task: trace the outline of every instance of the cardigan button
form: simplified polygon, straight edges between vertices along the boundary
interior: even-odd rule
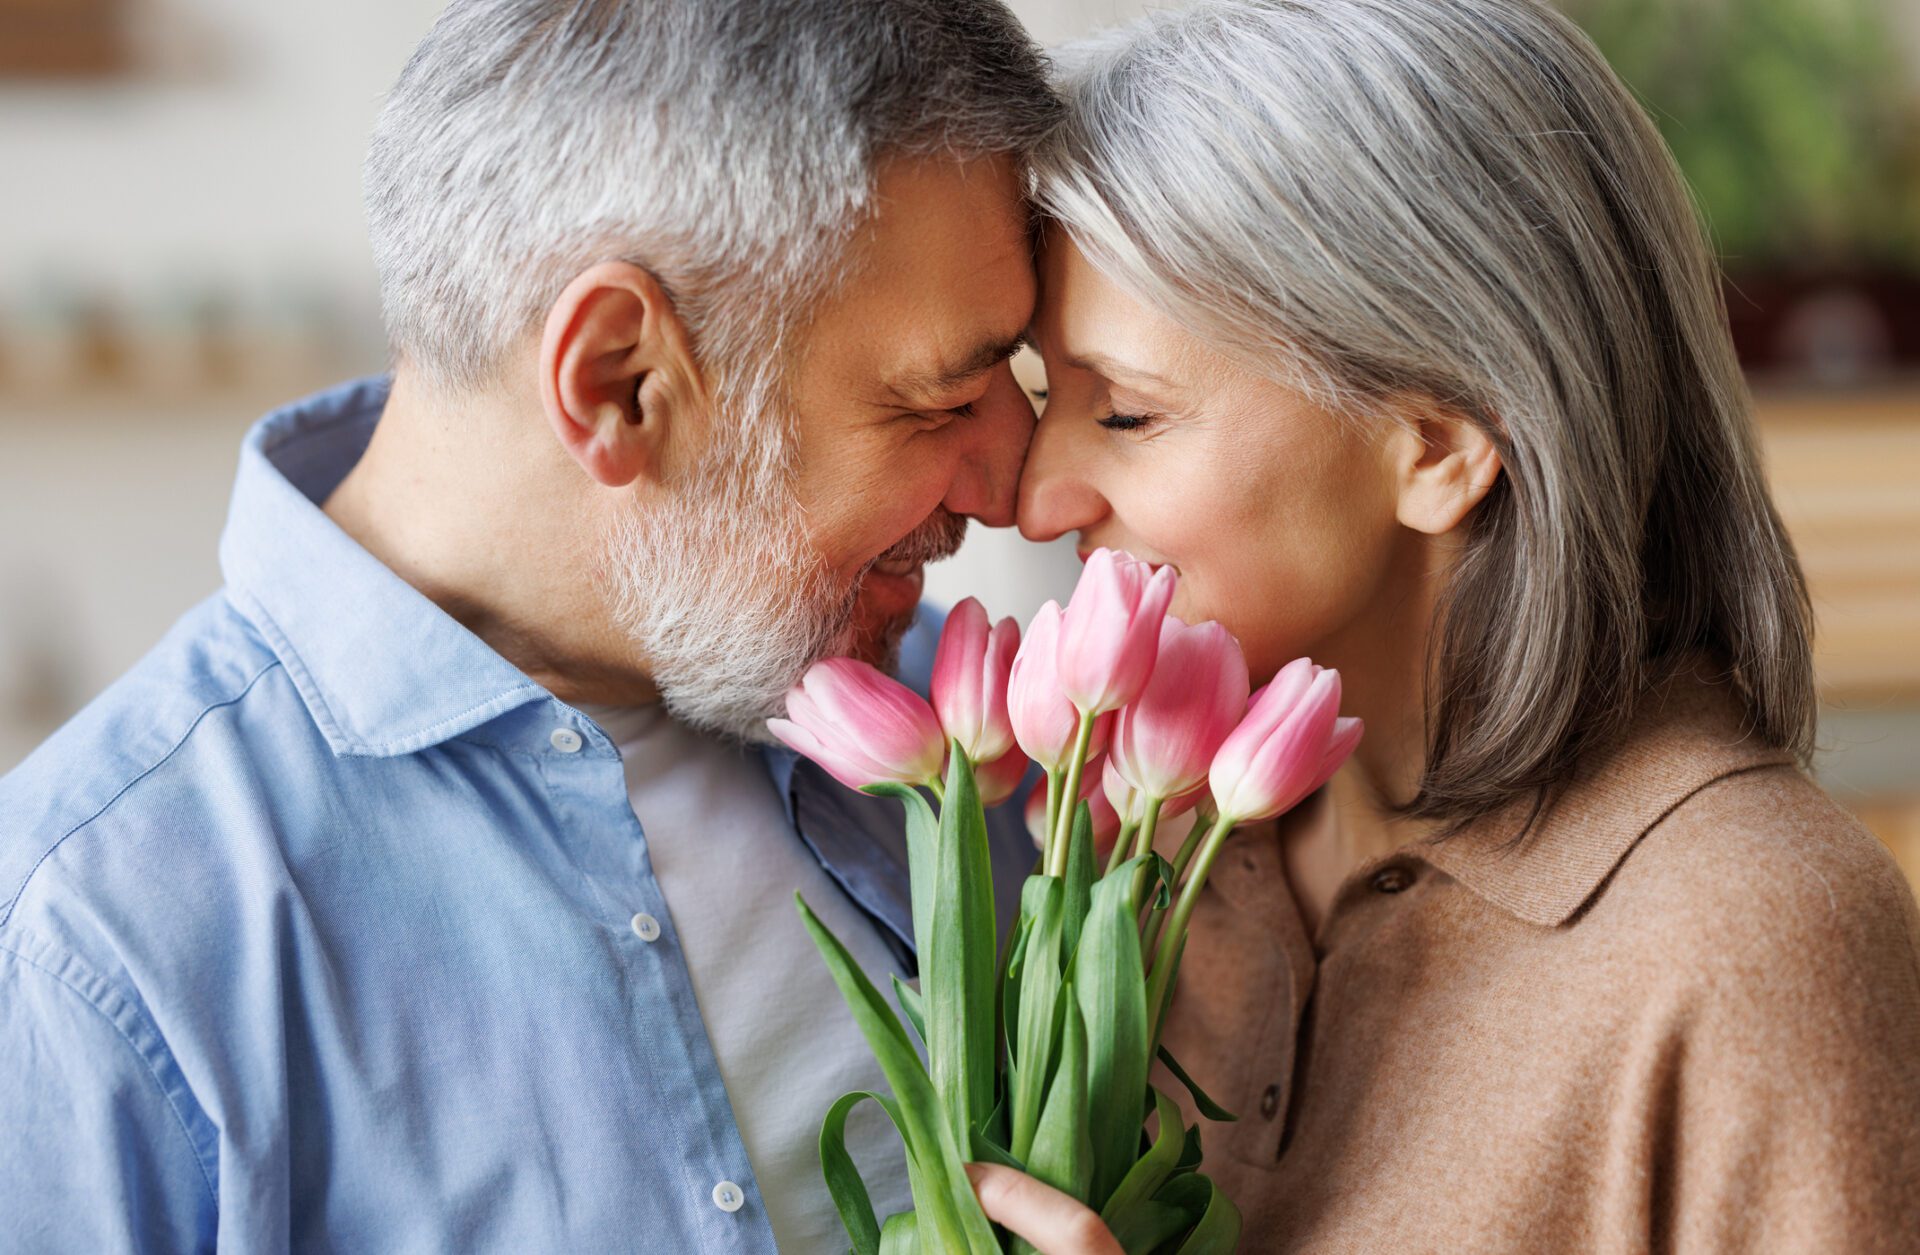
[[[1384,894],[1397,894],[1410,887],[1414,879],[1412,873],[1403,867],[1395,866],[1382,869],[1375,873],[1371,880],[1371,886],[1376,892]]]
[[[1278,1107],[1279,1089],[1278,1085],[1270,1085],[1264,1091],[1260,1100],[1260,1111],[1263,1118],[1270,1120],[1274,1118]]]

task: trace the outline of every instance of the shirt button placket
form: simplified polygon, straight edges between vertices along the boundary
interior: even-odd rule
[[[740,1186],[731,1180],[722,1180],[715,1185],[712,1192],[712,1199],[716,1207],[727,1213],[737,1212],[744,1204],[744,1192]]]

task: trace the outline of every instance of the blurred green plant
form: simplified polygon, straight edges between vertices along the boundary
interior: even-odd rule
[[[1736,273],[1836,267],[1920,270],[1920,69],[1904,60],[1889,18],[1889,4],[1909,0],[1559,0],[1649,108],[1693,189],[1725,267]]]

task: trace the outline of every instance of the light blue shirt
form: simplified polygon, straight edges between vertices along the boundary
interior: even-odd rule
[[[188,614],[145,659],[0,783],[0,1250],[39,1251],[773,1251],[772,1238],[615,749],[594,722],[560,702],[349,539],[317,507],[364,451],[386,398],[384,380],[350,384],[269,415],[246,438],[221,556],[226,588]],[[899,806],[845,791],[811,764],[771,750],[766,761],[799,839],[904,960],[911,933]],[[1013,805],[990,815],[1003,931],[1035,856]],[[939,616],[923,614],[906,645],[906,672],[924,679]],[[651,941],[635,932],[637,913],[660,921]]]

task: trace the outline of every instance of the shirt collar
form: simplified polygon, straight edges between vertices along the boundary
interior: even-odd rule
[[[1533,807],[1519,803],[1448,838],[1415,845],[1412,851],[1486,900],[1531,923],[1555,927],[1572,917],[1595,893],[1643,835],[1689,797],[1712,782],[1738,772],[1794,762],[1791,754],[1762,743],[1745,729],[1738,702],[1724,684],[1688,672],[1651,691],[1622,742],[1589,765],[1518,841]]]
[[[273,648],[335,754],[356,756],[407,754],[451,738],[548,693],[348,536],[319,507],[365,451],[385,404],[391,381],[376,377],[347,384],[273,411],[254,426],[243,442],[229,518],[219,546],[227,596]]]

